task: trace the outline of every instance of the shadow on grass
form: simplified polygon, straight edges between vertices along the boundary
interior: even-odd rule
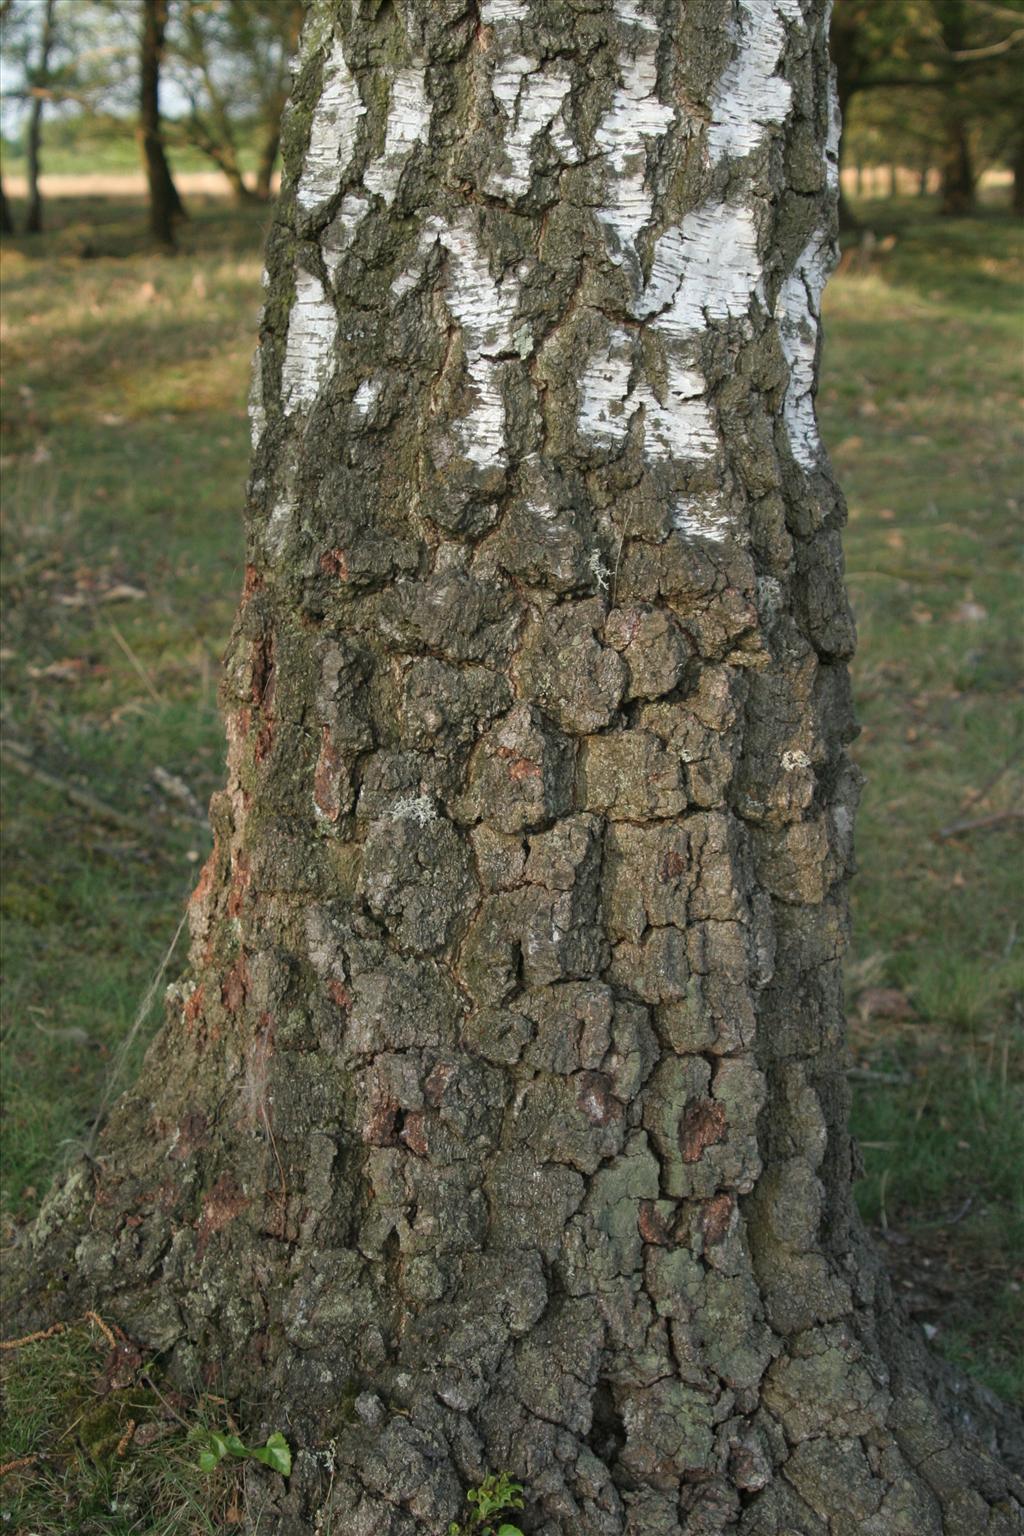
[[[148,228],[146,203],[144,197],[63,197],[47,199],[44,208],[45,228],[40,236],[13,235],[4,237],[4,246],[34,260],[43,261],[59,257],[86,260],[101,258],[129,259],[159,256],[171,263],[174,259],[261,250],[274,213],[272,204],[234,204],[224,198],[200,195],[187,199],[188,217],[177,225],[177,251],[169,254],[154,244]],[[23,228],[25,211],[23,200],[9,199],[16,231]]]
[[[875,254],[873,269],[887,281],[909,287],[924,297],[976,317],[985,312],[1019,321],[1022,289],[1021,244],[1022,221],[1003,208],[982,208],[976,217],[952,220],[940,218],[934,199],[878,199],[854,204],[861,227],[843,236],[844,252],[855,254],[869,230],[879,244],[892,239],[891,249]]]

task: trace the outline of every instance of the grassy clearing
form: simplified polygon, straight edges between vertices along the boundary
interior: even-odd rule
[[[13,241],[5,249],[3,718],[6,735],[51,773],[134,817],[142,831],[113,828],[38,781],[6,770],[4,926],[7,1113],[3,1132],[4,1218],[9,1227],[30,1217],[65,1150],[85,1136],[140,1001],[163,958],[207,835],[152,776],[164,768],[204,802],[221,777],[222,742],[215,704],[217,665],[241,582],[241,508],[248,446],[243,404],[257,316],[263,211],[197,203],[174,259],[147,254],[141,204],[51,204],[51,231],[37,244]],[[1024,1398],[1024,1373],[1009,1344],[1024,1322],[1024,1172],[1018,826],[1005,815],[1020,805],[1019,570],[1014,551],[1020,492],[1014,410],[1019,390],[1020,231],[998,215],[949,226],[916,205],[885,202],[864,210],[887,249],[830,285],[821,416],[852,508],[846,555],[862,641],[855,674],[864,730],[856,750],[869,781],[861,814],[850,998],[856,1082],[855,1126],[864,1148],[863,1211],[886,1238],[899,1285],[937,1343],[1007,1395]],[[155,1006],[122,1068],[125,1078],[158,1016]],[[991,823],[938,839],[954,822]]]
[[[4,404],[3,717],[5,738],[26,750],[35,763],[152,828],[141,836],[110,826],[6,765],[5,878],[2,901],[6,983],[5,1210],[17,1220],[32,1212],[67,1144],[86,1132],[118,1048],[172,934],[208,835],[152,778],[157,767],[184,781],[202,805],[221,778],[222,740],[216,712],[217,668],[239,586],[242,560],[241,517],[247,450],[244,397],[258,309],[263,213],[238,214],[221,203],[198,209],[182,233],[183,254],[169,260],[140,250],[145,215],[141,204],[93,209],[72,203],[53,205],[55,229],[38,245],[13,241],[4,253]],[[69,255],[85,230],[95,257]]]
[[[821,421],[850,504],[846,567],[861,640],[854,677],[863,732],[855,750],[868,779],[858,827],[860,874],[854,885],[854,953],[849,975],[854,1053],[860,1068],[896,1079],[856,1082],[855,1123],[867,1166],[859,1197],[867,1219],[886,1233],[888,1251],[909,1304],[938,1344],[1007,1395],[1024,1400],[1024,1370],[1018,1345],[1024,1328],[1024,1041],[1020,1000],[1024,989],[1024,934],[1020,932],[1022,743],[1020,699],[1020,334],[1022,247],[1020,227],[999,216],[955,223],[922,217],[919,204],[866,204],[861,215],[889,249],[860,271],[854,260],[828,290]]]

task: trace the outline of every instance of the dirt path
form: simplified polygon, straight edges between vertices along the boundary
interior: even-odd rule
[[[40,177],[41,191],[44,198],[77,197],[143,197],[146,193],[146,179],[140,171],[131,173],[44,174]],[[182,195],[230,196],[230,189],[224,176],[216,170],[175,174],[175,183]],[[24,176],[12,175],[4,178],[7,196],[24,197],[26,193],[26,180]],[[275,176],[273,185],[276,191],[279,179]]]

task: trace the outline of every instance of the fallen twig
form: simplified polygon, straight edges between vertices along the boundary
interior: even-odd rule
[[[71,803],[87,811],[94,819],[152,841],[154,830],[152,824],[124,813],[106,804],[87,791],[37,765],[26,748],[7,739],[0,743],[0,754],[7,763],[25,776],[60,794]]]
[[[0,1349],[5,1350],[13,1349],[44,1340],[64,1332],[69,1325],[59,1322],[46,1329],[37,1331],[13,1340],[0,1340]]]
[[[119,811],[88,791],[38,765],[33,759],[30,749],[18,742],[7,738],[0,741],[0,754],[5,762],[22,774],[61,795],[71,803],[84,810],[95,820],[110,825],[151,843],[161,830],[160,824]],[[204,818],[169,812],[166,818],[173,825],[194,830],[198,823],[205,829],[209,826]]]
[[[866,1068],[851,1067],[847,1069],[846,1076],[851,1079],[878,1082],[895,1085],[908,1085],[912,1080],[909,1073],[902,1072],[884,1072]]]
[[[972,820],[961,820],[939,830],[933,835],[936,840],[944,840],[978,831],[990,829],[1005,822],[1024,820],[1024,810],[1013,809],[994,813],[984,817]]]
[[[95,1325],[103,1335],[112,1349],[117,1349],[118,1341],[113,1331],[96,1312],[89,1310],[84,1315],[85,1319]]]
[[[32,1454],[27,1456],[15,1459],[0,1465],[0,1478],[15,1471],[23,1469],[34,1464],[39,1458],[37,1454]]]
[[[179,776],[171,773],[159,764],[152,769],[152,778],[164,794],[176,800],[186,808],[189,814],[189,819],[205,829],[209,828],[207,818],[198,799],[188,784]]]
[[[153,682],[149,673],[117,626],[112,620],[108,620],[108,626],[114,639],[129,661],[143,682],[154,702],[160,705],[163,701]]]

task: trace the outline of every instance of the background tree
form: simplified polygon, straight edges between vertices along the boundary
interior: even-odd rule
[[[27,233],[40,233],[43,224],[42,203],[39,181],[43,109],[49,84],[50,63],[55,39],[56,0],[47,0],[38,10],[40,24],[38,54],[28,78],[28,84],[31,101],[27,134],[27,172],[28,196],[25,228]]]
[[[161,69],[164,53],[168,11],[167,0],[142,0],[139,84],[139,137],[148,184],[150,227],[154,238],[163,246],[174,246],[174,221],[183,216],[185,211],[172,178],[164,147],[159,95]]]
[[[934,1374],[894,1316],[851,1212],[839,966],[856,776],[847,762],[849,621],[838,575],[841,503],[815,434],[817,303],[831,256],[835,159],[823,16],[790,2],[705,12],[619,0],[597,12],[493,0],[463,19],[411,1],[345,22],[324,3],[313,11],[288,130],[288,187],[268,255],[269,290],[253,404],[255,451],[246,588],[226,669],[230,784],[213,809],[218,844],[193,899],[194,967],[138,1086],[115,1111],[94,1163],[80,1165],[46,1206],[34,1257],[70,1309],[96,1299],[185,1379],[215,1360],[229,1392],[261,1397],[301,1450],[287,1494],[260,1511],[260,1529],[309,1529],[316,1518],[398,1536],[458,1517],[464,1484],[501,1465],[526,1476],[529,1521],[550,1532],[828,1531],[847,1515],[880,1532],[1009,1532],[1019,1510],[1013,1485],[972,1432],[1010,1459],[1014,1426]]]
[[[941,213],[956,217],[973,211],[978,168],[984,160],[1010,160],[1019,116],[1019,70],[1024,51],[1024,11],[1019,0],[923,0],[920,4],[898,0],[837,0],[831,28],[847,142],[854,143],[861,130],[861,103],[870,95],[869,117],[876,123],[883,122],[890,154],[908,148],[915,161],[930,139],[932,162],[941,170]]]
[[[278,151],[281,117],[287,93],[289,62],[296,48],[303,9],[301,0],[182,0],[168,36],[170,72],[190,101],[191,111],[180,123],[185,136],[224,171],[237,198],[251,195],[242,175],[240,140],[245,134],[256,146],[255,197],[267,200]]]

